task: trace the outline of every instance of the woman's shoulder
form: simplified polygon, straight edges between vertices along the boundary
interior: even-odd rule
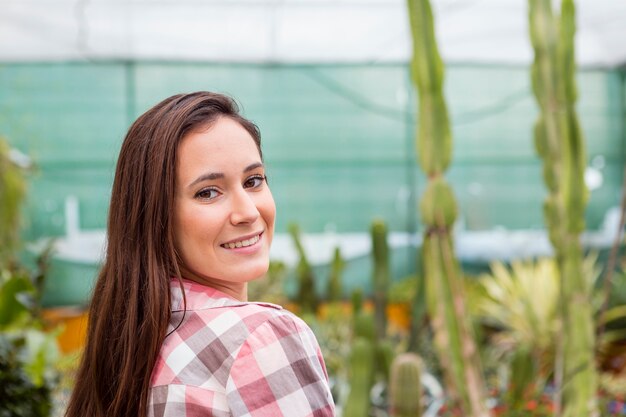
[[[285,309],[273,312],[268,320],[262,323],[251,332],[235,355],[232,363],[226,388],[226,396],[233,415],[242,416],[312,416],[329,417],[334,415],[334,405],[328,382],[328,376],[320,349],[313,333],[303,320]]]
[[[202,344],[210,344],[217,340],[231,353],[245,343],[256,344],[268,342],[273,338],[282,338],[288,335],[296,335],[300,338],[308,340],[314,337],[311,330],[303,320],[290,311],[276,304],[261,302],[239,302],[208,308],[174,312],[170,321],[170,339],[177,340],[184,339],[197,345],[196,350],[200,348]]]
[[[277,342],[290,350],[302,345],[309,354],[317,350],[317,343],[309,327],[299,318],[289,311],[275,304],[256,302],[248,302],[232,305],[182,312],[173,314],[170,324],[170,332],[165,339],[160,352],[157,367],[154,383],[163,383],[163,376],[168,375],[166,380],[173,381],[178,379],[195,384],[206,379],[210,374],[220,380],[220,385],[224,384],[234,360],[244,351],[258,351]],[[198,372],[202,368],[207,372]]]
[[[241,327],[240,332],[245,333],[246,337],[253,334],[273,332],[278,335],[288,333],[305,333],[311,331],[307,324],[300,318],[292,312],[279,305],[265,302],[247,302],[239,304],[201,311],[196,311],[200,316],[204,316],[205,321],[209,327],[224,325],[228,324],[235,327]]]
[[[224,347],[225,362],[253,353],[257,356],[279,351],[287,355],[298,350],[303,357],[315,357],[320,355],[320,349],[316,337],[306,322],[292,312],[276,304],[260,302],[247,302],[233,306],[229,306],[194,312],[196,319],[191,318],[187,329],[197,327],[199,334],[196,336],[209,346],[214,356],[216,351],[215,346]],[[199,324],[192,323],[199,320]]]

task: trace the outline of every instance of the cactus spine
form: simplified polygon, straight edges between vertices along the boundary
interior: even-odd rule
[[[314,280],[315,282],[313,270],[309,262],[300,238],[300,230],[297,224],[290,224],[288,228],[299,256],[299,260],[296,271],[298,276],[299,286],[297,296],[297,301],[304,314],[310,313],[315,314],[319,305],[319,300],[316,294]]]
[[[422,221],[426,227],[423,243],[424,272],[427,286],[429,310],[440,360],[449,388],[449,392],[458,399],[465,415],[473,417],[484,417],[489,415],[486,405],[486,392],[478,353],[463,298],[460,268],[455,260],[450,229],[454,222],[457,210],[453,191],[442,176],[450,163],[452,150],[452,138],[445,99],[443,95],[443,64],[439,55],[435,37],[432,11],[428,0],[408,0],[409,15],[413,39],[413,59],[411,63],[411,75],[419,93],[418,155],[420,164],[429,179],[421,204]]]
[[[562,335],[558,356],[562,359],[555,372],[557,385],[562,385],[562,398],[556,398],[557,406],[561,404],[563,417],[583,417],[596,416],[598,412],[596,396],[597,386],[597,373],[594,363],[594,337],[589,288],[582,273],[582,250],[579,239],[580,234],[584,229],[584,211],[589,194],[584,183],[585,147],[575,108],[577,96],[575,80],[574,42],[575,24],[575,9],[573,0],[562,0],[560,20],[554,16],[551,0],[529,0],[529,21],[530,35],[535,54],[531,75],[534,94],[540,108],[540,114],[534,129],[536,150],[544,163],[544,177],[549,193],[544,204],[544,214],[551,242],[555,249],[561,282],[561,311]]]
[[[423,412],[421,378],[422,362],[419,356],[414,353],[404,353],[395,358],[392,364],[389,386],[389,391],[390,417],[421,417]]]
[[[386,318],[387,294],[390,280],[389,263],[389,250],[387,242],[387,229],[383,220],[376,220],[371,224],[372,249],[374,266],[373,271],[373,282],[376,330],[378,340],[383,340],[386,336]]]

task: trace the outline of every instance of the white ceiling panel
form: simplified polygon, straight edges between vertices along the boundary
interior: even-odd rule
[[[396,0],[68,0],[0,0],[0,61],[9,62],[63,60],[182,60],[224,62],[314,63],[319,62],[361,63],[406,62],[410,57],[411,46],[405,2]],[[527,23],[527,0],[433,0],[440,51],[447,62],[526,64],[532,59]],[[582,66],[612,67],[626,64],[626,0],[578,0],[577,59]]]

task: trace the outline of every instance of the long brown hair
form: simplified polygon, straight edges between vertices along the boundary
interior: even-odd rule
[[[112,190],[107,229],[108,237],[105,261],[95,284],[90,307],[86,344],[65,417],[144,417],[147,411],[151,374],[167,331],[170,318],[170,281],[172,277],[180,277],[174,244],[172,225],[176,177],[176,163],[178,144],[187,133],[200,128],[207,127],[219,117],[229,117],[240,123],[252,136],[260,152],[260,135],[256,125],[239,115],[237,106],[231,98],[211,92],[197,92],[169,97],[149,110],[137,119],[130,128],[121,147]]]

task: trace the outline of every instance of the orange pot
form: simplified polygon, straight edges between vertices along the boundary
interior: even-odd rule
[[[46,328],[50,330],[61,327],[61,332],[57,338],[61,351],[65,354],[70,353],[82,348],[85,342],[87,327],[88,313],[84,308],[78,307],[59,307],[57,308],[44,309],[43,314],[43,318],[46,323]]]

